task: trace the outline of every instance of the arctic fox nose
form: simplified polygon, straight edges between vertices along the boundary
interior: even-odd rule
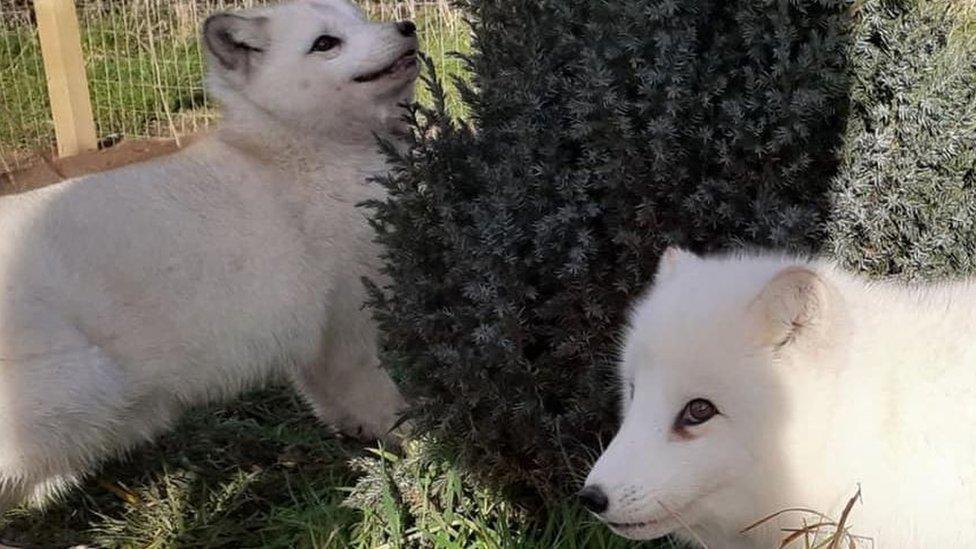
[[[400,34],[406,37],[410,37],[415,35],[416,31],[416,25],[411,21],[407,20],[403,20],[396,23],[396,27]]]
[[[584,507],[591,512],[597,514],[603,513],[608,507],[608,498],[602,489],[597,485],[585,486],[585,487],[577,493],[577,496]]]

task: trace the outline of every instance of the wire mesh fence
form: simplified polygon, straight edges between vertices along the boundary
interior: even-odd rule
[[[45,77],[40,54],[40,47],[32,10],[27,2],[0,0],[0,170],[6,171],[25,162],[33,150],[52,140],[54,130],[51,118],[45,85]]]
[[[242,8],[269,3],[265,0],[76,0],[94,119],[100,143],[107,146],[121,138],[177,138],[205,129],[215,119],[214,107],[202,85],[203,63],[198,34],[206,15],[220,10]],[[48,101],[43,64],[31,0],[0,0],[0,171],[9,171],[28,164],[39,154],[53,154],[54,130]],[[383,20],[411,19],[417,22],[425,53],[431,56],[442,74],[461,74],[461,62],[450,53],[467,50],[467,27],[462,15],[445,0],[360,0],[360,4],[372,18]]]

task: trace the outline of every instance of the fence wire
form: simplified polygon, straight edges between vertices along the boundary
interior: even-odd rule
[[[82,44],[97,133],[101,144],[107,146],[122,138],[177,138],[205,129],[215,118],[214,108],[202,84],[203,61],[198,34],[206,15],[220,10],[246,8],[271,2],[264,0],[76,0]],[[26,166],[40,154],[53,155],[55,142],[37,30],[31,0],[0,0],[0,173]],[[411,19],[417,22],[425,52],[432,57],[442,74],[461,74],[461,63],[450,52],[467,50],[467,27],[461,14],[445,0],[360,0],[360,4],[372,18],[383,20]]]
[[[40,47],[33,12],[28,2],[0,0],[0,171],[8,171],[27,162],[36,149],[50,149],[54,131],[45,84],[45,77],[40,52]]]

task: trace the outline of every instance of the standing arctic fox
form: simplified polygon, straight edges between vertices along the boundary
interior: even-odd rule
[[[402,400],[396,387],[377,363],[374,326],[363,306],[362,276],[375,276],[379,261],[371,230],[356,203],[384,195],[367,177],[385,169],[374,135],[393,135],[401,129],[401,103],[410,99],[418,72],[416,31],[412,23],[372,23],[347,0],[308,0],[251,11],[213,15],[204,25],[203,40],[209,63],[209,86],[224,108],[219,131],[180,153],[157,161],[81,178],[0,201],[0,509],[25,499],[37,503],[73,484],[100,461],[166,430],[186,406],[233,394],[277,372],[289,375],[320,417],[340,430],[368,437],[383,436],[393,425]]]
[[[862,499],[852,510],[846,524],[851,533],[873,539],[864,547],[895,548],[976,547],[976,285],[961,283],[911,287],[870,281],[844,273],[832,263],[769,255],[738,255],[704,258],[672,249],[664,255],[651,292],[636,304],[626,336],[620,370],[623,421],[619,431],[591,471],[580,495],[584,503],[616,532],[629,538],[648,539],[670,534],[714,548],[777,547],[790,529],[817,522],[816,517],[787,513],[742,535],[742,528],[786,508],[805,507],[839,518],[847,500],[861,487]]]

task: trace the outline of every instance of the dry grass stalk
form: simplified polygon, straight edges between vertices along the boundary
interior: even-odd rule
[[[808,508],[797,507],[784,509],[768,515],[744,528],[740,532],[745,534],[783,515],[793,513],[800,513],[816,517],[818,521],[807,525],[805,519],[802,528],[781,528],[786,535],[778,546],[783,549],[803,539],[805,549],[840,549],[844,547],[851,549],[856,549],[863,546],[873,547],[873,539],[851,533],[848,520],[855,504],[861,499],[861,491],[860,486],[855,494],[849,499],[838,521],[824,514]]]

